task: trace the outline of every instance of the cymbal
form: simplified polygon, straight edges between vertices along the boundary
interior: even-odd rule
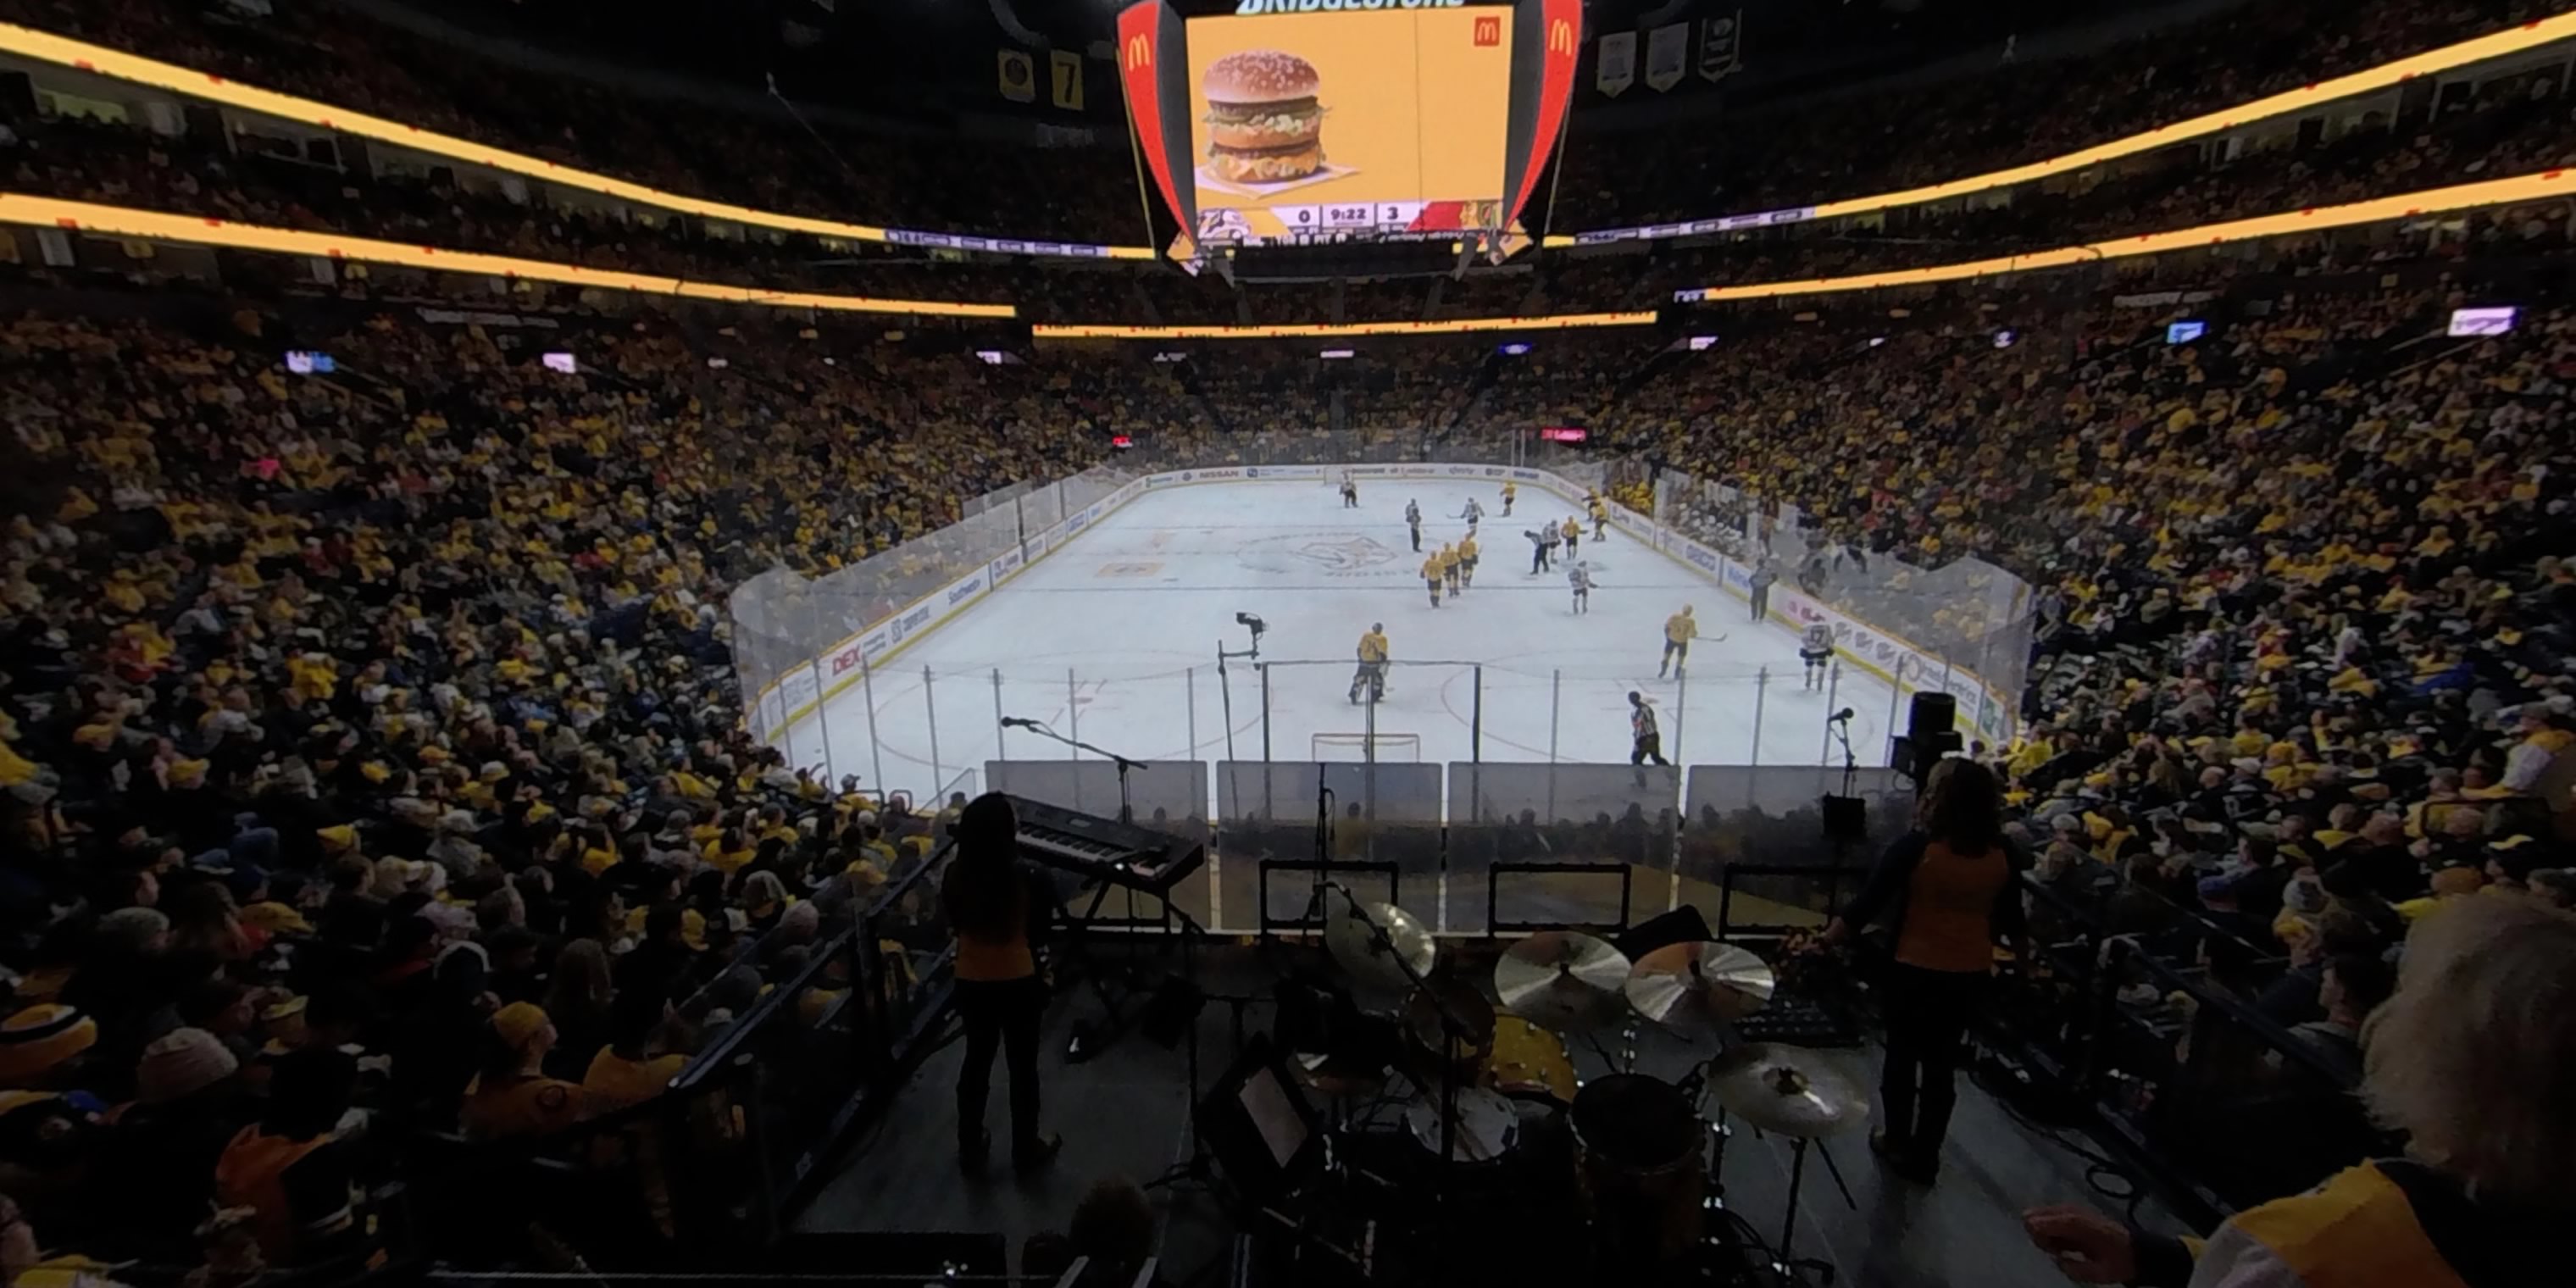
[[[1412,981],[1397,963],[1398,958],[1410,965],[1415,976],[1428,975],[1436,961],[1436,945],[1430,933],[1416,918],[1391,904],[1359,902],[1337,887],[1326,901],[1325,943],[1330,956],[1358,981],[1393,989],[1411,989]]]
[[[1775,978],[1771,967],[1744,948],[1713,942],[1682,942],[1656,949],[1638,958],[1624,985],[1625,997],[1641,1016],[1688,1036],[1722,1036],[1725,1026],[1765,1007],[1775,988]]]
[[[1575,932],[1549,931],[1534,934],[1514,944],[1494,965],[1494,986],[1504,1008],[1543,1029],[1579,1032],[1601,1027],[1617,1019],[1622,1011],[1621,990],[1632,968],[1625,955],[1603,939]]]
[[[1869,1102],[1866,1090],[1836,1062],[1823,1053],[1806,1048],[1772,1044],[1752,1044],[1721,1056],[1711,1064],[1706,1087],[1722,1106],[1755,1127],[1795,1138],[1814,1138],[1833,1134],[1868,1120]]]

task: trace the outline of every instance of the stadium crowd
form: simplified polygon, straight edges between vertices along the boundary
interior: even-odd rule
[[[2405,929],[2454,899],[2576,903],[2575,458],[2563,432],[2576,373],[2576,313],[2555,296],[2564,212],[2521,211],[2207,268],[2206,336],[2168,344],[2169,310],[2110,304],[2110,283],[1945,295],[1961,319],[2002,298],[2014,325],[1775,326],[1678,356],[1663,336],[1574,338],[1507,362],[1482,342],[1412,342],[1338,369],[1301,351],[1246,349],[1174,363],[1083,353],[998,365],[884,339],[862,346],[760,320],[574,317],[578,374],[546,369],[522,334],[381,311],[317,334],[311,308],[34,309],[0,326],[15,452],[0,566],[0,1189],[33,1239],[5,1243],[13,1278],[32,1268],[363,1265],[380,1250],[369,1196],[423,1132],[485,1142],[540,1138],[648,1101],[861,900],[920,865],[943,816],[864,782],[828,782],[747,737],[731,668],[729,590],[771,566],[815,574],[902,551],[989,489],[1098,463],[1115,431],[1219,453],[1286,426],[1474,436],[1558,421],[1596,426],[1610,449],[1719,485],[1662,515],[1793,567],[1824,597],[1974,554],[2034,585],[2039,650],[2016,738],[1973,750],[2003,768],[2047,898],[2110,920],[2171,961],[2196,961],[2328,1061],[2350,1063]],[[20,121],[17,168],[46,190],[114,197],[187,191],[241,217],[386,220],[389,232],[479,234],[649,271],[694,269],[706,247],[495,215],[425,182],[418,206],[236,185],[110,125]],[[609,144],[581,90],[546,99],[505,74],[352,37],[277,67],[377,108],[507,102],[523,120],[582,120],[564,155],[715,183],[695,156]],[[2436,122],[2424,139],[2265,192],[2262,203],[2559,159],[2555,101]],[[2376,5],[2337,49],[2213,47],[2264,59],[2231,87],[2251,94],[2289,62],[2362,65],[2514,7]],[[222,68],[242,33],[154,7],[17,5],[7,11]],[[2488,262],[2540,260],[2515,329],[2494,337],[2444,333]],[[1571,304],[1635,286],[1618,259],[1461,288]],[[893,219],[876,188],[799,196],[746,145],[744,198]],[[2071,108],[2049,152],[2143,117]],[[2176,217],[2244,207],[2206,178],[2170,197]],[[280,372],[286,335],[337,358],[329,379]],[[1108,273],[1082,287],[1126,302],[1160,295]],[[908,198],[1026,209],[927,183]],[[1184,308],[1233,321],[1241,304],[1174,292]],[[2457,276],[2391,271],[2435,256]]]

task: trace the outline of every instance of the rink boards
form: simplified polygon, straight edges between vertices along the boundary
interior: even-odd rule
[[[844,639],[811,663],[791,670],[748,705],[754,738],[774,745],[828,702],[952,619],[963,614],[1145,493],[1210,484],[1300,483],[1312,486],[1348,473],[1359,481],[1413,479],[1531,485],[1579,507],[1588,491],[1548,471],[1512,465],[1436,464],[1286,465],[1232,466],[1171,471],[1137,478],[947,585],[914,601],[876,626]],[[2012,737],[2010,702],[1975,674],[1953,666],[1897,636],[1838,611],[1784,583],[1770,589],[1768,618],[1795,632],[1820,622],[1832,629],[1840,658],[1891,685],[1898,693],[1942,689],[1956,698],[1963,731],[1998,745]],[[1607,506],[1611,526],[1749,605],[1751,571],[1744,564],[1613,502]]]

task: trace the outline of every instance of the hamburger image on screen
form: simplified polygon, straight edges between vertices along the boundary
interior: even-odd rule
[[[1325,158],[1319,141],[1323,110],[1318,100],[1319,80],[1316,68],[1303,58],[1278,50],[1247,50],[1217,58],[1204,72],[1203,88],[1209,102],[1210,166],[1215,177],[1230,182],[1281,183],[1310,176],[1320,169]]]

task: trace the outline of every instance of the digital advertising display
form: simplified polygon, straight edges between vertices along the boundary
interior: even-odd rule
[[[1186,23],[1197,240],[1209,244],[1254,244],[1353,236],[1429,235],[1499,227],[1505,176],[1513,14],[1506,6],[1437,9],[1352,9],[1197,18]]]
[[[1530,243],[1515,226],[1562,134],[1580,41],[1581,0],[1236,0],[1230,12],[1179,13],[1164,0],[1138,0],[1119,13],[1120,82],[1139,156],[1182,231],[1170,253],[1190,266],[1217,248],[1409,238],[1456,238],[1497,259]]]

